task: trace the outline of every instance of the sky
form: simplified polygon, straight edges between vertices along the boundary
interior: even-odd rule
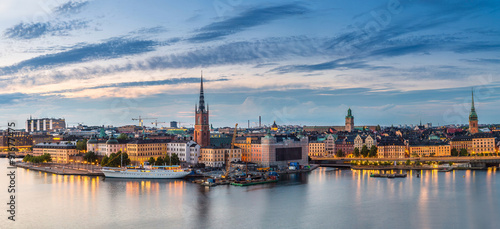
[[[200,76],[203,70],[205,100],[210,106],[210,121],[215,127],[232,126],[236,123],[243,127],[257,125],[261,115],[263,124],[296,125],[344,125],[347,109],[351,108],[357,125],[390,125],[428,123],[439,125],[468,123],[472,88],[480,124],[500,123],[498,113],[500,105],[500,2],[481,0],[447,1],[429,0],[339,1],[260,1],[222,0],[204,1],[56,0],[4,0],[0,6],[0,82],[0,120],[17,122],[22,128],[27,118],[65,118],[68,125],[118,125],[139,124],[131,119],[140,116],[150,118],[145,123],[156,120],[166,127],[170,121],[179,121],[184,126],[192,126],[194,122],[194,107],[198,101]]]

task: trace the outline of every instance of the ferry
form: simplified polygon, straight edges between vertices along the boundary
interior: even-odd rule
[[[152,179],[175,179],[182,178],[186,176],[192,172],[188,169],[183,169],[179,166],[146,166],[146,168],[116,168],[106,167],[101,170],[106,178],[124,178],[129,179],[129,178]]]

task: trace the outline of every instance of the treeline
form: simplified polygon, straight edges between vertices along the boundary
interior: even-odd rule
[[[131,164],[131,161],[127,153],[123,153],[120,151],[116,153],[112,153],[109,157],[105,155],[101,162],[101,166],[106,167],[117,167],[121,165],[122,166],[126,166]]]
[[[361,157],[361,156],[365,158],[373,157],[377,157],[377,150],[378,150],[376,146],[372,146],[369,150],[366,145],[363,145],[361,151],[357,148],[358,147],[354,148],[353,156],[356,157]],[[346,156],[343,151],[339,149],[336,153],[335,152],[336,157],[342,157]]]
[[[173,153],[170,158],[167,154],[164,158],[160,157],[156,158],[150,157],[148,161],[150,165],[159,165],[157,166],[166,165],[178,165],[180,164],[180,160],[177,154]]]
[[[52,161],[51,155],[47,153],[44,154],[40,156],[33,156],[29,154],[28,154],[23,158],[23,162],[39,163],[50,162]]]

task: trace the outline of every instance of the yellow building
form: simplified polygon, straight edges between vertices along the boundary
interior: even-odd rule
[[[377,147],[377,157],[386,159],[387,158],[405,158],[406,156],[406,147],[403,142],[397,139],[392,139],[388,138],[382,140]]]
[[[66,142],[63,142],[59,143],[40,143],[33,146],[33,155],[36,156],[40,156],[47,153],[51,155],[52,161],[52,162],[57,163],[69,163],[69,156],[72,156],[77,154],[76,145],[72,143]]]
[[[409,155],[413,157],[414,156],[422,157],[437,156],[451,156],[451,146],[447,144],[437,144],[431,145],[423,144],[417,145],[419,144],[415,145],[410,145],[409,148]]]
[[[201,148],[201,160],[198,162],[205,164],[205,166],[210,167],[221,167],[225,165],[228,158],[232,158],[231,159],[232,162],[236,162],[241,161],[242,155],[242,150],[239,148],[235,147],[234,149],[226,148],[220,148],[211,146],[209,147]]]
[[[135,140],[127,143],[127,153],[132,165],[138,164],[142,164],[147,161],[152,157],[156,159],[159,157],[165,157],[167,152],[167,147],[168,141],[162,140],[158,140],[148,139],[146,140]]]
[[[327,155],[325,142],[321,141],[311,141],[313,142],[309,142],[309,151],[308,155],[311,157],[326,157]]]
[[[241,149],[241,160],[244,162],[252,162],[252,144],[260,144],[259,138],[254,136],[252,137],[240,137],[236,138],[235,142],[235,146]]]
[[[466,149],[468,153],[472,152],[472,137],[470,136],[461,136],[457,137],[454,137],[450,142],[451,149],[455,149],[460,152],[461,149]]]
[[[472,150],[471,154],[473,155],[481,153],[495,153],[495,139],[492,135],[488,134],[474,134],[472,140]]]

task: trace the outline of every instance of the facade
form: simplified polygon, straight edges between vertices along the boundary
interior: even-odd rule
[[[339,150],[341,150],[343,154],[344,157],[346,157],[350,155],[354,152],[354,136],[348,136],[342,139],[339,139],[335,141],[335,147],[334,149],[336,153]]]
[[[111,135],[110,136],[108,140],[99,140],[95,138],[92,136],[87,142],[87,151],[89,152],[91,151],[95,153],[99,156],[108,156],[108,157],[113,153],[117,153],[120,151],[126,153],[127,153],[127,142],[123,141],[119,141]]]
[[[377,147],[377,154],[378,158],[384,158],[382,159],[393,158],[405,158],[406,156],[406,148],[405,144],[401,141],[397,139],[385,139],[379,143]]]
[[[235,140],[235,146],[241,149],[242,151],[242,156],[241,160],[244,162],[252,162],[252,149],[256,149],[255,144],[260,145],[260,138],[258,137],[253,136],[249,137],[237,137]]]
[[[470,136],[457,136],[459,137],[454,137],[450,142],[451,149],[455,149],[459,151],[459,153],[461,149],[466,149],[468,153],[472,152],[472,137]]]
[[[185,162],[189,164],[194,165],[198,163],[199,162],[200,152],[200,147],[196,142],[192,141],[174,141],[167,143],[167,153],[170,157],[173,153],[177,154],[181,162]]]
[[[156,159],[159,157],[164,157],[167,153],[167,149],[169,140],[160,140],[145,139],[141,140],[134,140],[127,143],[127,153],[130,160],[133,165],[142,164],[147,161],[152,157]]]
[[[30,135],[26,132],[11,132],[10,135],[6,132],[3,132],[0,137],[0,150],[3,151],[8,151],[9,143],[9,138],[10,140],[10,145],[11,147],[15,146],[16,149],[20,151],[29,151],[30,149],[33,145],[33,139],[31,135]]]
[[[478,118],[477,114],[475,110],[474,103],[474,95],[472,91],[472,98],[471,109],[469,117],[469,133],[471,134],[475,134],[479,132],[478,122]]]
[[[210,147],[201,148],[201,152],[200,163],[202,163],[206,165],[204,166],[211,167],[215,167],[219,168],[225,166],[226,162],[231,158],[231,162],[236,162],[241,161],[241,149],[236,147],[233,149],[227,147],[223,147],[219,148],[219,147],[210,146]]]
[[[472,151],[470,152],[472,155],[480,153],[495,153],[495,139],[492,135],[488,134],[484,133],[486,134],[477,134],[473,135],[472,142]]]
[[[30,117],[31,118],[26,121],[26,132],[39,132],[44,131],[48,132],[53,131],[65,129],[66,127],[65,119],[52,119],[54,118],[33,119]]]
[[[440,157],[445,156],[451,156],[451,146],[448,144],[443,143],[441,144],[419,144],[411,145],[408,147],[409,155],[413,157],[414,156],[423,157],[436,156]]]
[[[310,142],[309,143],[309,151],[308,155],[311,157],[327,157],[326,146],[326,145],[325,141],[312,141]]]
[[[326,136],[325,143],[325,149],[327,156],[331,157],[332,156],[335,154],[335,141],[336,141],[338,137],[335,135],[329,134]]]
[[[369,150],[372,146],[377,146],[376,138],[371,136],[372,135],[357,135],[355,139],[354,140],[354,148],[358,148],[360,151],[365,144]]]
[[[350,132],[352,132],[354,129],[354,117],[352,116],[352,112],[350,108],[348,110],[347,116],[345,118],[345,131]]]
[[[209,118],[209,114],[208,103],[206,109],[205,108],[204,96],[203,85],[203,79],[201,75],[200,91],[200,94],[198,107],[195,106],[195,124],[194,137],[194,141],[202,147],[205,147],[210,145],[210,133]]]
[[[288,166],[292,162],[297,162],[301,165],[308,165],[308,146],[309,146],[307,137],[301,136],[296,137],[299,139],[285,138],[277,139],[269,134],[262,138],[261,139],[261,144],[253,146],[252,158],[252,162],[259,164],[259,165],[268,167],[271,166],[277,166],[284,167]]]
[[[62,142],[60,143],[40,143],[33,146],[33,155],[36,156],[40,156],[46,153],[50,154],[52,159],[52,162],[59,163],[69,163],[69,157],[72,156],[76,155],[78,153],[76,149],[76,144],[69,142]]]

